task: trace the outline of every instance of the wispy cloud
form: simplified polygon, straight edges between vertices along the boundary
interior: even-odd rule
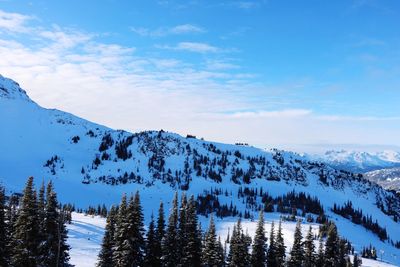
[[[284,110],[267,111],[245,112],[236,112],[232,114],[228,115],[229,116],[235,118],[288,118],[294,118],[303,117],[312,114],[312,110],[302,109],[288,109]]]
[[[224,60],[207,60],[206,65],[208,70],[225,70],[240,69],[240,66],[236,64],[231,63]]]
[[[185,60],[186,55],[172,59],[171,53],[154,53],[144,54],[137,48],[103,41],[98,33],[87,33],[79,29],[71,29],[60,26],[43,27],[28,27],[26,21],[32,17],[26,15],[1,12],[3,17],[23,18],[10,23],[2,23],[1,29],[8,32],[0,35],[0,73],[16,80],[26,89],[33,100],[46,107],[55,107],[111,127],[135,131],[149,129],[165,129],[184,134],[190,132],[208,139],[226,142],[242,141],[258,145],[292,143],[340,142],[377,143],[384,134],[386,143],[396,143],[400,132],[398,119],[394,117],[390,118],[338,116],[334,114],[322,116],[299,101],[293,100],[293,91],[298,91],[299,84],[274,84],[270,86],[257,82],[256,74],[243,72],[238,60],[225,58],[227,49],[200,42],[182,42],[172,46],[158,46],[160,48],[199,53],[200,62]],[[382,123],[391,124],[386,130],[382,130]],[[174,30],[186,32],[185,26]],[[309,83],[301,83],[300,88],[307,87]],[[26,35],[29,42],[23,40]]]
[[[203,28],[195,25],[189,24],[181,24],[183,25],[179,25],[172,27],[161,27],[153,30],[148,28],[140,27],[131,27],[131,31],[139,35],[149,37],[162,37],[170,35],[192,34],[199,33],[203,33],[207,31]]]
[[[33,17],[24,15],[17,13],[10,13],[0,10],[0,29],[3,29],[8,31],[17,32],[26,32],[28,29],[27,25],[26,27],[26,22],[32,19],[33,19]]]
[[[250,9],[258,7],[262,4],[261,3],[256,1],[236,1],[232,2],[232,5],[238,8],[247,10]]]
[[[176,45],[177,46],[161,45],[156,45],[156,47],[162,49],[177,50],[193,52],[200,53],[214,53],[222,51],[221,49],[215,46],[210,45],[206,43],[192,42],[181,42]]]
[[[322,115],[317,117],[317,118],[321,120],[332,121],[345,121],[352,122],[350,121],[366,122],[370,122],[389,121],[387,122],[394,121],[400,121],[400,117],[393,116],[389,117],[366,116],[350,116],[330,115]]]

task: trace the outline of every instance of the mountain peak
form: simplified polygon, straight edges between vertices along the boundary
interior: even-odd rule
[[[0,74],[0,100],[1,98],[12,99],[17,99],[31,101],[26,92],[26,91],[21,88],[18,83],[11,79],[5,77]]]

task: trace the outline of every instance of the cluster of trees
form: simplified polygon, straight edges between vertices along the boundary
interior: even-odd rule
[[[362,257],[371,259],[376,260],[377,258],[377,252],[376,248],[371,245],[368,247],[363,247],[361,255],[362,255]]]
[[[183,193],[179,206],[177,193],[173,199],[169,217],[165,220],[163,204],[161,202],[156,221],[152,216],[146,233],[144,229],[143,211],[141,206],[139,192],[129,198],[124,195],[119,206],[111,208],[107,218],[107,223],[97,266],[101,267],[110,266],[229,266],[241,267],[252,266],[295,267],[299,266],[316,267],[344,267],[353,266],[348,256],[352,246],[339,236],[335,225],[331,223],[324,239],[321,233],[319,240],[319,246],[315,244],[317,239],[310,226],[307,235],[303,238],[301,228],[301,222],[298,221],[294,235],[294,243],[288,257],[286,253],[281,220],[276,231],[272,222],[269,238],[267,238],[265,229],[264,214],[261,210],[255,235],[253,240],[243,229],[240,218],[235,225],[232,232],[223,243],[216,234],[214,219],[211,214],[209,228],[203,233],[198,222],[196,202],[193,196],[188,200]]]
[[[128,148],[132,143],[133,141],[134,135],[132,135],[128,137],[121,140],[122,141],[117,141],[115,146],[115,150],[117,157],[123,160],[125,160],[132,157],[132,153],[131,152]]]
[[[307,217],[308,222],[326,223],[327,219],[324,212],[324,209],[318,198],[309,195],[303,192],[297,192],[293,191],[281,196],[273,197],[271,196],[261,188],[256,188],[240,187],[237,194],[238,198],[246,205],[246,209],[243,213],[237,209],[236,205],[220,204],[218,197],[220,195],[229,196],[233,193],[224,192],[220,189],[213,189],[204,191],[204,193],[197,196],[198,208],[198,213],[206,216],[211,213],[215,213],[217,217],[238,216],[247,219],[253,219],[252,215],[252,211],[256,211],[262,209],[266,212],[278,212],[291,215],[288,219],[295,221],[297,215],[302,215],[303,217]],[[310,214],[318,215],[316,216],[311,216]]]
[[[51,182],[49,182],[46,188],[43,183],[37,195],[33,182],[33,178],[30,177],[23,192],[22,198],[14,197],[6,197],[4,188],[0,188],[0,266],[22,266],[26,267],[47,266],[68,266],[69,256],[69,247],[66,242],[67,238],[67,231],[65,223],[69,220],[70,214],[62,209],[57,201],[57,197]]]
[[[383,241],[387,240],[388,238],[386,228],[382,227],[379,225],[377,219],[374,223],[371,216],[367,216],[363,215],[363,213],[361,209],[359,209],[355,210],[352,205],[352,201],[348,201],[342,206],[338,205],[335,203],[333,208],[333,212],[340,215],[345,218],[351,220],[353,223],[361,225],[374,233]]]

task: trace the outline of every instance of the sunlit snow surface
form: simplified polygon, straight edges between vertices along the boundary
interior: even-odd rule
[[[102,239],[104,232],[105,223],[105,219],[97,216],[86,216],[83,214],[77,213],[73,213],[73,219],[72,224],[68,225],[68,244],[71,246],[70,255],[71,256],[70,263],[78,267],[94,267],[97,260],[97,256],[99,252]]]
[[[69,262],[77,267],[94,267],[96,264],[98,254],[100,250],[101,243],[104,232],[105,223],[105,219],[97,216],[88,216],[78,213],[72,213],[72,224],[68,225],[69,234],[68,235],[68,242],[71,247],[70,254],[71,258]],[[217,226],[217,232],[223,241],[225,240],[229,229],[231,232],[236,220],[232,219],[220,220],[216,220]],[[285,222],[282,224],[285,243],[288,252],[293,242],[293,235],[295,228],[295,222]],[[369,260],[362,258],[362,267],[390,267],[397,266],[377,261]],[[243,221],[242,225],[244,230],[253,236],[256,228],[256,222],[247,221]],[[267,237],[269,237],[269,232],[272,220],[273,221],[277,222],[279,214],[268,214],[266,217],[266,222],[265,226],[267,233]],[[208,218],[199,217],[204,229],[207,227]],[[303,236],[305,236],[309,226],[309,224],[302,224]],[[318,232],[318,224],[311,224],[313,228],[314,233]],[[315,246],[318,246],[317,241]],[[277,229],[277,223],[275,229]]]

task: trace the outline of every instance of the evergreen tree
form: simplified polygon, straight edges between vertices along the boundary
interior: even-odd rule
[[[140,258],[139,264],[143,261],[145,246],[145,241],[144,236],[145,232],[144,225],[144,220],[143,209],[141,204],[139,191],[137,191],[135,195],[134,204],[134,219],[137,223],[135,230],[135,236],[136,240],[133,242],[136,244],[137,248],[137,257]]]
[[[360,267],[362,263],[362,261],[360,257],[359,258],[358,254],[355,254],[354,256],[353,263],[353,267]]]
[[[68,217],[66,214],[66,212],[59,207],[60,211],[60,215],[58,219],[59,232],[58,233],[58,257],[57,255],[58,261],[58,265],[56,266],[70,266],[68,262],[70,258],[69,253],[70,246],[67,244],[68,232],[66,225],[66,221]]]
[[[162,241],[165,235],[165,220],[163,204],[164,203],[160,202],[157,221],[157,226],[155,230],[155,241],[154,239],[156,250],[155,248],[154,256],[155,260],[153,261],[154,267],[156,267],[161,266],[162,248]]]
[[[315,266],[315,251],[314,238],[311,225],[309,226],[309,230],[307,234],[306,239],[304,242],[304,267],[311,267]]]
[[[107,217],[106,226],[101,248],[99,255],[99,260],[97,264],[98,267],[105,267],[112,266],[113,264],[113,257],[114,237],[115,233],[116,217],[117,213],[116,208],[112,206]]]
[[[152,215],[147,234],[146,243],[146,250],[144,262],[144,266],[152,267],[156,266],[160,266],[160,262],[158,257],[157,259],[157,245],[156,238],[155,225],[153,215]]]
[[[127,208],[127,199],[125,193],[122,197],[121,202],[119,206],[116,221],[115,234],[114,238],[113,259],[113,266],[129,266],[130,262],[127,261],[128,256],[129,252],[126,251],[126,247],[128,238],[128,232],[127,234],[128,226],[128,221],[127,217],[128,213]]]
[[[9,257],[6,244],[7,240],[7,229],[5,211],[6,207],[5,202],[5,192],[4,188],[0,187],[0,266],[8,266],[8,261]]]
[[[38,264],[41,265],[46,264],[45,261],[45,257],[47,256],[46,245],[47,245],[46,238],[47,238],[46,233],[45,222],[46,216],[46,205],[45,192],[45,188],[44,181],[42,181],[38,196],[38,210],[39,232],[39,241],[38,254],[39,252]]]
[[[44,243],[42,251],[44,257],[43,262],[45,266],[56,266],[58,257],[59,233],[59,214],[57,209],[58,205],[55,192],[53,190],[53,186],[51,182],[49,182],[47,188],[46,200],[43,228],[42,230],[45,234]]]
[[[285,266],[286,251],[286,247],[284,243],[284,240],[282,230],[282,220],[280,219],[278,226],[278,232],[277,230],[275,245],[276,249],[276,263],[278,267],[282,267]]]
[[[270,233],[269,244],[267,255],[267,266],[270,267],[276,267],[277,265],[276,257],[277,255],[277,249],[275,241],[274,222],[272,222],[271,227]]]
[[[130,198],[129,204],[127,208],[127,220],[128,220],[126,232],[127,236],[123,245],[124,254],[124,261],[129,262],[130,266],[143,266],[144,248],[145,248],[144,231],[143,215],[142,208],[140,202],[140,197],[138,192],[136,192],[135,196]]]
[[[318,252],[316,262],[316,266],[324,266],[325,258],[324,245],[323,241],[322,234],[320,234],[319,241]]]
[[[218,243],[219,259],[219,264],[216,266],[226,266],[225,257],[226,259],[226,245],[225,243],[225,248],[223,245],[221,241],[221,239],[222,238],[218,237]]]
[[[178,246],[178,232],[177,234],[178,226],[178,197],[177,193],[176,193],[172,202],[172,205],[168,220],[168,223],[164,239],[162,245],[163,257],[162,255],[163,266],[170,267],[174,267],[178,265],[179,251],[177,250]]]
[[[324,266],[327,267],[337,267],[339,264],[339,245],[338,243],[339,241],[336,224],[332,223],[329,225],[327,237],[325,245],[325,261]]]
[[[230,241],[229,262],[229,266],[239,267],[243,267],[250,266],[250,258],[248,250],[250,244],[248,242],[247,238],[243,232],[241,225],[241,220],[239,219],[237,223],[233,229],[232,236]]]
[[[251,258],[251,263],[253,267],[264,267],[266,264],[267,243],[267,239],[265,235],[264,224],[264,214],[262,210],[260,212],[254,239],[253,244]]]
[[[6,251],[7,261],[10,265],[11,259],[11,257],[13,253],[13,245],[12,238],[14,235],[14,226],[16,225],[17,215],[17,208],[19,204],[19,201],[17,196],[13,195],[11,195],[9,199],[8,204],[6,208],[6,223],[7,221],[6,228],[6,241],[5,239]]]
[[[223,261],[224,263],[223,257],[221,257],[221,251],[222,247],[221,242],[217,240],[216,233],[215,225],[213,215],[211,215],[209,227],[205,235],[204,242],[204,246],[202,254],[202,262],[204,266],[209,267],[219,266],[223,266]]]
[[[187,204],[188,206],[187,199],[185,193],[182,193],[181,198],[181,202],[179,210],[179,217],[178,236],[178,240],[179,248],[178,246],[179,254],[178,262],[182,263],[182,260],[184,256],[184,251],[188,244],[187,235],[186,230],[187,232],[187,208],[188,210]]]
[[[304,256],[304,250],[302,242],[301,223],[300,219],[299,221],[298,219],[295,230],[294,235],[294,241],[292,249],[290,254],[290,258],[288,264],[289,267],[292,267],[303,266]]]
[[[198,223],[196,204],[193,194],[187,204],[186,215],[186,225],[185,229],[186,245],[183,249],[183,256],[181,259],[182,266],[190,266],[195,267],[201,265],[201,234],[199,230]]]
[[[30,177],[27,182],[23,194],[22,202],[19,209],[18,216],[14,226],[12,241],[12,246],[13,254],[11,260],[13,266],[36,267],[37,266],[39,234],[38,224],[39,226],[36,193],[34,190],[33,181],[33,177]]]
[[[347,252],[347,241],[338,237],[339,241],[339,246],[338,248],[339,252],[337,256],[338,258],[338,266],[341,267],[346,267],[348,259]]]

